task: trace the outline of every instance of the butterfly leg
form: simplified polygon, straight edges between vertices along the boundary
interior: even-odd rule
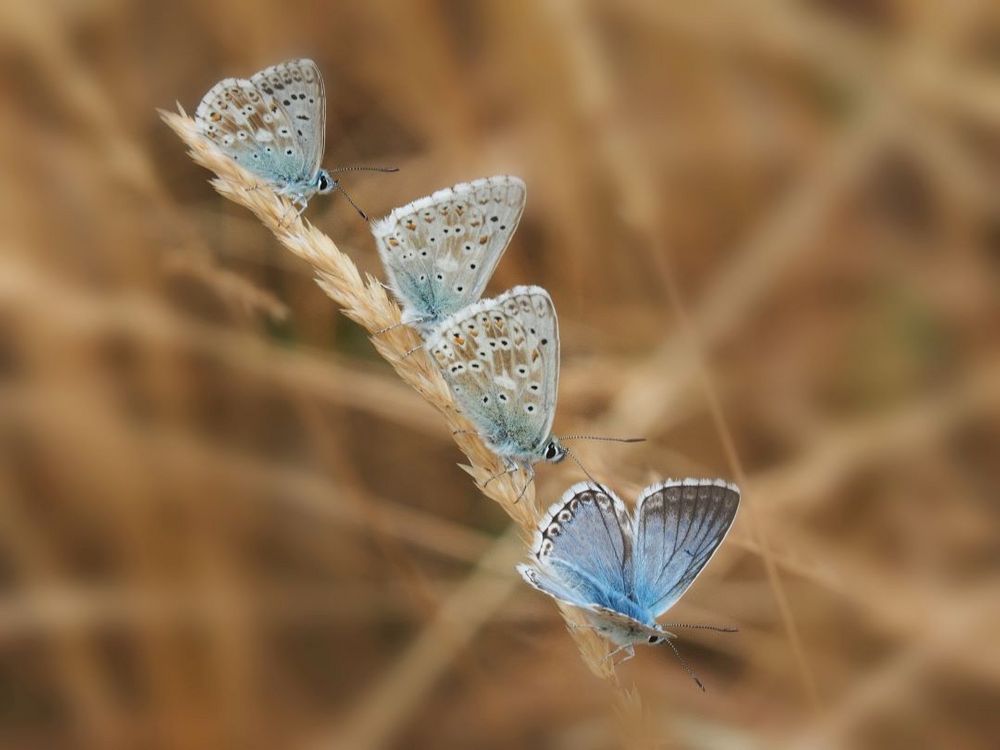
[[[406,351],[403,355],[402,360],[407,358],[417,351],[423,348],[423,343],[422,343]]]
[[[631,644],[627,644],[614,649],[605,656],[605,660],[611,660],[614,665],[616,666],[625,662],[634,657],[635,653],[634,648]],[[614,658],[619,652],[626,652],[626,656],[619,662],[614,662]]]
[[[528,463],[525,466],[528,476],[526,483],[516,498],[515,503],[519,502],[527,490],[534,480],[535,472],[532,464]]]
[[[372,332],[371,336],[380,336],[406,324],[402,321],[399,322]]]
[[[516,472],[520,467],[518,463],[513,461],[506,457],[502,457],[506,467],[505,470],[491,476],[485,483],[481,485],[481,489],[485,490],[488,485],[495,480],[502,477]]]
[[[286,229],[291,226],[292,220],[290,217],[286,222],[287,211],[282,216],[279,226],[282,230]],[[296,216],[296,218],[302,214],[300,212],[294,216]],[[295,208],[295,204],[293,200],[293,211]]]

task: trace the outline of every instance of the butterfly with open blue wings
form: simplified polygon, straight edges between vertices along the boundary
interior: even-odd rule
[[[630,515],[623,502],[607,488],[587,481],[570,487],[540,521],[533,545],[532,564],[517,566],[527,583],[561,602],[582,609],[592,627],[628,653],[627,659],[634,654],[634,645],[665,643],[676,636],[656,621],[678,601],[715,553],[734,521],[741,494],[735,485],[716,479],[667,480],[646,488],[638,499],[634,516]]]

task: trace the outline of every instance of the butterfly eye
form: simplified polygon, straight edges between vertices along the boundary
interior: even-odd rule
[[[649,636],[648,641],[649,644],[655,644],[659,643],[661,639],[660,638],[659,636]]]

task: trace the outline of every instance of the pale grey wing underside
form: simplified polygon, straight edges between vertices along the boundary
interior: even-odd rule
[[[461,410],[497,454],[511,459],[537,461],[550,434],[556,404],[559,346],[557,318],[551,299],[542,287],[516,287],[497,297],[476,303],[445,319],[427,335],[425,347],[439,368]]]
[[[403,308],[403,321],[418,324],[425,329],[474,302],[480,298],[521,217],[525,201],[525,185],[518,177],[501,175],[458,184],[393,210],[389,215],[373,224],[372,231],[392,289]]]
[[[200,132],[235,161],[279,188],[295,194],[310,194],[322,155],[325,134],[323,84],[318,70],[310,60],[297,60],[273,66],[255,75],[252,80],[228,78],[213,86],[198,105],[195,120]]]
[[[304,178],[314,177],[320,168],[325,150],[326,121],[326,98],[324,81],[316,64],[311,59],[299,59],[280,63],[265,69],[252,76],[251,81],[258,89],[275,98],[286,111],[293,125],[295,134],[301,142]]]
[[[634,536],[635,540],[635,599],[656,618],[676,603],[703,569],[724,539],[734,520],[739,504],[740,493],[736,487],[721,480],[688,480],[667,480],[647,488],[637,502]]]

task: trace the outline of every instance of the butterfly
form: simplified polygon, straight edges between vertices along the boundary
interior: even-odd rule
[[[739,488],[720,479],[670,479],[645,488],[638,499],[633,517],[615,493],[593,482],[581,482],[569,488],[540,521],[532,546],[532,564],[518,565],[518,571],[530,585],[561,602],[582,609],[591,626],[618,646],[611,654],[626,650],[626,660],[634,655],[634,645],[667,643],[681,659],[671,640],[677,636],[655,621],[680,599],[722,543],[736,516],[740,498]],[[670,623],[666,627],[691,627],[730,631],[726,628]],[[701,685],[689,668],[689,674]]]
[[[547,290],[537,286],[517,286],[496,297],[470,305],[443,320],[427,334],[424,346],[440,370],[459,408],[473,424],[486,444],[513,469],[521,466],[533,475],[532,464],[539,461],[557,463],[565,458],[568,452],[551,432],[556,406],[559,369],[559,336],[555,308]]]
[[[275,187],[303,208],[315,193],[326,194],[337,188],[339,184],[320,164],[324,154],[326,106],[324,83],[319,70],[311,59],[297,59],[271,66],[255,74],[249,79],[226,78],[212,87],[198,105],[195,118],[199,131],[229,157]]]
[[[526,184],[517,177],[500,175],[457,184],[393,210],[389,215],[373,223],[371,229],[388,276],[389,285],[402,307],[402,322],[415,326],[426,333],[444,318],[460,310],[480,298],[521,217],[525,202]]]

